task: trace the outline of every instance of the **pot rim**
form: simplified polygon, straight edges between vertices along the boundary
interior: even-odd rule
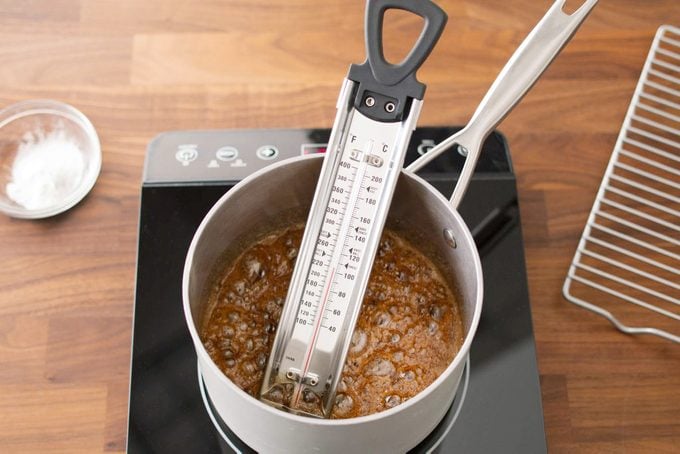
[[[195,252],[199,239],[216,212],[237,192],[255,180],[282,167],[306,160],[321,159],[324,155],[307,155],[289,159],[270,165],[255,172],[243,179],[221,197],[208,212],[195,232],[188,250],[183,271],[182,290],[183,307],[186,322],[198,356],[202,358],[225,386],[247,398],[257,407],[262,410],[295,423],[300,423],[323,427],[348,426],[376,421],[400,412],[424,399],[448,377],[466,358],[477,329],[481,314],[483,299],[483,277],[479,255],[470,231],[458,212],[452,208],[449,201],[432,186],[420,177],[409,171],[402,169],[401,173],[424,187],[442,203],[446,205],[463,228],[461,230],[466,240],[458,243],[472,245],[475,272],[477,276],[477,297],[470,327],[459,350],[447,367],[433,382],[411,399],[390,409],[368,415],[343,419],[321,419],[298,415],[278,409],[264,403],[247,393],[232,382],[213,361],[204,346],[193,320],[189,298],[189,278]]]

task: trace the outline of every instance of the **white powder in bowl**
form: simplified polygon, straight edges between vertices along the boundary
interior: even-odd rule
[[[13,164],[10,181],[6,186],[6,192],[9,198],[19,205],[30,210],[37,210],[56,205],[74,192],[82,180],[85,164],[82,153],[77,142],[73,138],[68,136],[63,129],[56,129],[47,135],[40,133],[28,133],[23,137]]]

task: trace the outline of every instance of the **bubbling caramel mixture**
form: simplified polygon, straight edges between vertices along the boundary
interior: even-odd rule
[[[463,328],[458,304],[434,263],[394,232],[386,230],[383,234],[341,379],[331,418],[347,418],[368,415],[399,405],[419,393],[436,379],[453,359],[463,342]],[[257,398],[288,288],[303,231],[300,225],[270,234],[244,251],[236,260],[225,267],[210,294],[208,307],[212,308],[201,330],[202,340],[213,361],[236,385]]]

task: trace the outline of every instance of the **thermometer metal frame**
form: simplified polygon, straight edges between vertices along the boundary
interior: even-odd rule
[[[345,78],[338,101],[336,116],[324,161],[286,300],[265,373],[260,398],[267,403],[294,413],[326,418],[330,416],[337,388],[370,275],[372,266],[410,139],[420,113],[422,100],[412,99],[403,120],[387,122],[370,119],[355,108],[359,84]],[[340,305],[339,314],[332,316],[340,320],[340,326],[325,324],[329,301]],[[341,190],[345,200],[343,212],[335,212],[330,200]],[[353,250],[348,242],[352,231],[364,238],[360,251]],[[363,184],[369,170],[380,175],[381,181],[375,181],[369,189]],[[371,190],[375,203],[369,207],[361,193]],[[341,221],[333,233],[324,227],[332,216],[334,225]],[[371,222],[364,227],[355,225],[360,220],[359,211]],[[339,256],[346,256],[345,272],[338,270]],[[352,293],[333,291],[338,287],[347,289],[348,284]],[[348,170],[354,173],[350,179],[342,171]],[[310,275],[321,267],[323,274]],[[349,255],[354,259],[350,265]]]

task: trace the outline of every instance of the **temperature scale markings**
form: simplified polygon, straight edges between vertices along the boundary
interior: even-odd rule
[[[306,358],[304,365],[302,376],[303,378],[307,375],[309,363],[311,359],[311,351],[307,351]],[[309,345],[310,347],[314,345],[321,326],[320,322],[315,328],[312,337],[311,341]],[[330,289],[330,283],[327,285],[325,294],[324,294],[322,307],[325,306],[328,297],[328,293]],[[298,387],[297,391],[294,397],[294,403],[296,406],[300,396],[301,388],[302,387]],[[331,273],[331,279],[328,280],[331,282],[335,273],[335,269],[333,269]]]
[[[320,237],[325,237],[330,240],[332,238],[337,239],[339,231],[337,232],[342,226],[338,225],[333,233],[327,231],[322,229],[320,232]],[[311,306],[315,309],[309,318],[310,324],[313,324],[314,320],[318,312],[319,302],[317,298],[315,305]],[[318,244],[314,255],[320,255],[323,257],[330,254]],[[341,203],[345,208],[349,203],[351,194],[348,192]],[[350,184],[355,181],[358,169],[355,165],[350,167],[356,171],[351,174],[351,179]],[[331,256],[331,260],[326,263],[323,263],[323,268],[328,269],[333,261]],[[342,211],[338,210],[338,214],[343,217],[346,212],[346,209]],[[326,273],[321,280],[330,281],[325,279],[328,275]],[[314,293],[312,296],[316,297],[321,296]],[[330,288],[330,284],[329,286],[326,288]]]
[[[320,328],[329,329],[329,326],[323,325],[322,320],[328,319],[324,314],[330,293],[337,294],[330,289],[338,283],[335,279],[337,267],[333,267],[330,278],[326,281],[327,285],[321,304],[321,312],[322,318],[315,327],[307,350],[302,377],[306,376],[311,358],[313,349],[316,343]],[[327,266],[339,261],[340,255],[347,245],[349,238],[349,232],[351,228],[351,221],[344,216],[347,210],[343,210],[341,216],[348,221],[343,230],[343,223],[337,226],[336,231],[333,236],[334,238],[338,237],[341,231],[346,230],[348,234],[345,237],[345,242],[340,250],[334,248]],[[356,197],[352,199],[352,191],[358,196],[361,189],[361,185],[358,187],[354,186],[354,190],[348,191],[345,196],[344,206],[347,206],[351,200],[355,200],[353,212],[356,212]],[[350,168],[355,171],[351,173],[350,181],[347,182],[351,187],[356,181],[356,177],[360,170],[358,167],[350,165]],[[319,305],[315,306],[314,316],[311,320],[312,324],[318,313]],[[299,389],[295,397],[296,402],[299,397]],[[326,213],[327,216],[331,213]]]

